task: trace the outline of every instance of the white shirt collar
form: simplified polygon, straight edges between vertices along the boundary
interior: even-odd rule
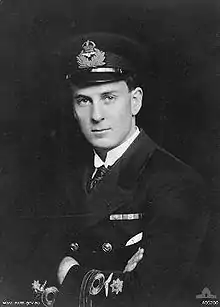
[[[134,133],[124,142],[120,145],[113,149],[108,151],[105,161],[104,163],[102,160],[96,152],[94,150],[94,167],[97,168],[102,166],[103,165],[107,168],[108,166],[112,166],[123,154],[140,133],[140,130],[137,126],[136,129]]]

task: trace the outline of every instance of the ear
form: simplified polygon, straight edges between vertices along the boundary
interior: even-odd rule
[[[142,88],[138,87],[136,87],[131,93],[131,107],[132,115],[134,116],[138,114],[141,108],[142,104],[143,95],[143,91]]]

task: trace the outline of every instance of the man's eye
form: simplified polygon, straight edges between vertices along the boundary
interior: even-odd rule
[[[90,100],[86,98],[80,98],[76,100],[77,104],[80,105],[88,105],[90,102]]]
[[[115,100],[117,98],[113,95],[106,95],[105,97],[104,95],[104,100],[107,102],[111,102]]]

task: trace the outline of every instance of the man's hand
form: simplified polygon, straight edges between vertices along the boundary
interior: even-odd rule
[[[79,264],[74,258],[67,256],[68,257],[64,257],[62,261],[60,263],[57,274],[58,280],[58,281],[61,285],[62,283],[65,278],[65,277],[72,266],[76,265],[80,265]]]
[[[123,273],[128,272],[130,272],[134,270],[139,262],[142,260],[144,254],[144,250],[143,248],[139,248],[137,252],[131,257],[127,263],[127,265],[126,265],[124,270]]]

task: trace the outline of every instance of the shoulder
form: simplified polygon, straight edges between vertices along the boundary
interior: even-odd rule
[[[192,182],[199,185],[205,185],[204,180],[200,174],[190,166],[185,163],[173,155],[162,148],[157,147],[152,156],[149,164],[148,171],[151,175],[151,181],[154,177],[158,183],[163,182],[169,182],[174,180],[183,183],[187,183]]]
[[[158,147],[154,152],[147,168],[148,174],[148,189],[150,198],[154,205],[155,209],[162,213],[171,215],[174,217],[183,216],[187,217],[189,213],[194,214],[205,209],[206,204],[207,190],[206,184],[201,175],[194,170],[194,169],[163,149]]]

